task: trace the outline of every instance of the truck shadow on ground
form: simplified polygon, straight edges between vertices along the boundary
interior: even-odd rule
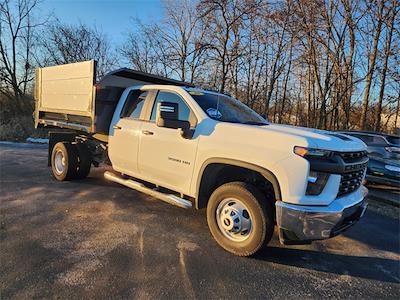
[[[400,283],[398,276],[398,271],[399,261],[392,259],[373,257],[349,256],[324,252],[289,248],[269,247],[266,250],[255,255],[253,259],[289,266],[305,269],[346,276],[356,277],[375,280],[385,282],[396,283]]]
[[[389,251],[400,255],[400,246],[399,241],[400,231],[399,220],[378,213],[370,210],[367,210],[366,214],[360,221],[345,232],[342,235],[366,245],[370,248],[380,251]],[[386,234],[379,234],[383,232]]]
[[[264,251],[255,255],[251,259],[274,263],[287,266],[333,274],[341,276],[339,280],[349,280],[348,277],[357,277],[391,283],[400,283],[399,266],[398,260],[389,258],[365,256],[354,256],[344,255],[320,251],[316,249],[296,249],[295,246],[285,246],[281,247],[277,246],[279,242],[277,241]],[[354,241],[359,242],[370,248],[379,251],[388,251],[393,252],[394,256],[399,252],[398,245],[396,242],[396,234],[398,240],[398,234],[399,230],[396,226],[397,220],[382,217],[373,212],[368,212],[363,220],[343,235]],[[93,186],[102,186],[107,185],[122,188],[117,194],[121,196],[112,201],[117,205],[123,207],[134,207],[148,205],[134,200],[139,200],[136,192],[132,191],[132,198],[130,197],[131,193],[126,194],[130,189],[104,179],[100,170],[96,170],[94,176],[80,181],[81,184]],[[379,234],[376,233],[377,228],[390,228],[390,233],[394,242],[385,243],[384,238],[380,239]],[[203,223],[202,219],[204,212],[199,211],[190,213],[192,216],[192,223]],[[190,211],[180,210],[169,210],[175,215],[187,215]],[[206,233],[208,230],[206,223],[202,224],[197,224],[196,228],[202,230]],[[158,212],[156,201],[151,208]],[[366,232],[374,232],[372,235],[366,234]],[[389,234],[387,230],[385,234]]]

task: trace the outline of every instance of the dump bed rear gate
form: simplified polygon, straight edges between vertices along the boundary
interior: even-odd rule
[[[74,129],[93,133],[95,129],[94,118],[94,103],[95,93],[94,88],[96,69],[96,64],[93,60],[91,61],[36,69],[35,104],[35,127],[42,125]]]

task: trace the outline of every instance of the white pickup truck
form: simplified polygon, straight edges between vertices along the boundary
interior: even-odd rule
[[[271,124],[241,102],[226,95],[196,88],[186,83],[127,69],[120,69],[110,73],[96,84],[95,79],[96,62],[87,62],[37,69],[35,99],[36,99],[35,122],[37,127],[64,128],[49,134],[49,162],[54,178],[61,181],[87,177],[91,167],[105,162],[111,165],[113,171],[106,171],[104,175],[107,179],[151,195],[166,202],[185,208],[207,209],[207,222],[212,235],[221,247],[239,256],[248,256],[259,250],[269,242],[276,226],[282,244],[304,243],[333,237],[357,222],[365,212],[367,189],[362,185],[368,160],[365,145],[358,139],[342,134],[304,128]]]

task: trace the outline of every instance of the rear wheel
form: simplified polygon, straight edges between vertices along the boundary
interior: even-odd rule
[[[209,200],[207,207],[207,219],[210,231],[217,243],[226,250],[238,256],[248,256],[253,254],[269,242],[272,236],[274,228],[274,223],[272,209],[263,195],[254,186],[241,182],[233,182],[222,185],[214,191]]]
[[[58,142],[54,147],[52,151],[51,161],[52,173],[55,179],[62,181],[70,180],[76,177],[78,165],[78,156],[76,148],[72,144],[68,142]]]
[[[78,155],[78,161],[79,159],[76,177],[78,179],[82,179],[87,177],[90,172],[92,160],[91,154],[87,145],[82,143],[79,143],[75,145]]]

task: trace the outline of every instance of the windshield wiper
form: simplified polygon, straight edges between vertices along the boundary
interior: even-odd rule
[[[251,125],[257,125],[259,126],[268,125],[268,123],[261,122],[255,121],[250,121],[246,122],[242,122],[242,124]]]

